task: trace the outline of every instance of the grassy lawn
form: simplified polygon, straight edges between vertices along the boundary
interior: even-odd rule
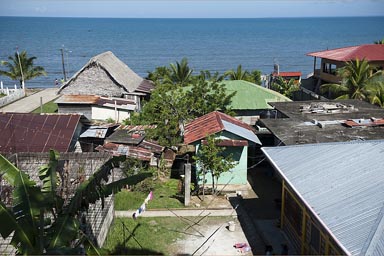
[[[164,217],[162,218],[139,218],[135,220],[131,218],[116,218],[110,228],[107,238],[103,247],[104,253],[118,255],[169,255],[171,244],[183,236],[182,231],[188,225],[180,219],[174,218]]]
[[[131,218],[116,218],[110,228],[105,242],[102,248],[103,254],[114,255],[174,255],[177,253],[177,249],[174,243],[178,240],[188,240],[187,234],[192,235],[193,234],[198,235],[192,229],[186,233],[185,229],[190,225],[180,218],[172,217],[143,218],[141,217],[135,220]],[[212,217],[204,218],[200,224],[205,227],[212,225],[217,226],[227,222],[229,220],[227,216],[223,217]],[[200,218],[189,217],[187,218],[193,221],[196,221]]]
[[[147,206],[147,209],[170,208],[179,208],[184,207],[182,196],[178,196],[179,179],[170,179],[162,182],[160,181],[154,181],[150,184],[153,189],[153,200],[150,201]],[[123,190],[115,195],[115,210],[131,210],[139,208],[148,194],[143,192],[135,191],[131,191]]]
[[[56,103],[53,102],[55,101],[50,101],[43,105],[43,107],[42,112],[41,111],[40,107],[38,108],[31,112],[34,113],[52,113],[56,113],[58,109],[58,107]]]

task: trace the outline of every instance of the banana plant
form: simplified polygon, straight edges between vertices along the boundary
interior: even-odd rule
[[[58,178],[57,166],[59,157],[58,152],[51,150],[49,163],[39,168],[39,175],[42,185],[38,186],[27,174],[16,167],[0,154],[0,174],[14,189],[12,195],[13,199],[12,206],[8,207],[0,200],[0,218],[3,222],[0,226],[0,233],[4,239],[13,234],[11,244],[17,249],[17,253],[25,255],[36,254],[80,254],[85,249],[88,253],[99,254],[97,248],[89,237],[81,230],[79,219],[80,213],[101,198],[103,203],[105,198],[113,193],[120,191],[123,186],[136,184],[151,174],[145,173],[137,174],[111,183],[107,182],[113,168],[126,157],[113,157],[99,168],[92,176],[77,188],[73,197],[67,203],[57,194]]]

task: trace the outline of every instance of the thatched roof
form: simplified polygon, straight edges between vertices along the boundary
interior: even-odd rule
[[[92,58],[73,76],[59,89],[59,94],[80,94],[108,96],[115,96],[119,97],[124,94],[129,93],[149,93],[154,87],[152,82],[142,78],[133,71],[124,63],[114,55],[111,51],[107,51]]]

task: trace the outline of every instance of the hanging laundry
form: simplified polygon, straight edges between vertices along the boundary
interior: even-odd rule
[[[132,217],[135,219],[141,215],[146,209],[146,203],[147,205],[149,201],[152,200],[153,196],[153,192],[151,190],[150,192],[146,198],[141,206],[133,213]]]

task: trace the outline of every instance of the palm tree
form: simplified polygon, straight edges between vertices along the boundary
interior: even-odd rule
[[[342,78],[341,84],[337,84],[333,83],[329,84],[324,84],[320,87],[320,91],[323,93],[327,92],[332,93],[338,97],[335,99],[353,99],[366,100],[368,93],[365,86],[375,81],[375,77],[382,75],[382,71],[374,72],[373,69],[365,59],[361,60],[357,59],[354,61],[348,61],[344,67],[340,68],[336,71],[338,76]]]
[[[170,77],[173,83],[179,84],[182,86],[187,85],[187,84],[190,80],[193,70],[189,67],[187,58],[183,58],[180,63],[176,61],[176,65],[173,63],[170,64],[171,70],[171,72]]]
[[[247,79],[249,76],[250,75],[248,71],[245,70],[245,71],[242,70],[242,66],[240,65],[239,64],[236,71],[232,70],[234,69],[230,70],[229,70],[224,73],[224,76],[229,78],[231,80],[247,80]]]
[[[293,97],[293,93],[298,90],[300,89],[299,86],[299,84],[295,83],[295,80],[293,79],[288,80],[290,81],[286,81],[283,77],[279,76],[275,78],[271,85],[271,88],[275,91],[276,91],[285,96],[292,99]]]
[[[1,61],[1,65],[7,67],[9,71],[0,70],[0,74],[8,77],[13,80],[17,80],[20,81],[20,85],[24,88],[24,81],[30,80],[36,77],[44,75],[45,77],[47,74],[42,66],[34,66],[33,62],[37,58],[34,56],[29,58],[26,51],[23,51],[19,54],[17,50],[14,56],[9,56],[8,59],[10,61]]]
[[[111,169],[124,159],[124,157],[114,157],[101,166],[91,177],[80,185],[68,202],[57,194],[59,181],[57,169],[58,163],[58,152],[51,150],[49,164],[39,168],[39,177],[43,186],[38,186],[35,181],[31,180],[27,174],[17,168],[0,154],[0,176],[13,187],[12,200],[12,207],[8,207],[0,200],[0,218],[3,222],[0,226],[0,234],[5,239],[13,233],[11,244],[17,249],[17,253],[26,255],[31,254],[66,254],[71,255],[81,253],[83,245],[88,252],[99,254],[97,249],[79,221],[82,212],[88,209],[89,205],[100,199],[104,202],[104,198],[113,193],[118,191],[127,184],[136,184],[150,174],[140,173],[105,185],[105,181],[111,173]]]
[[[374,44],[384,44],[384,38],[380,40],[374,42]]]
[[[384,108],[384,81],[377,81],[367,85],[366,89],[368,93],[368,98],[371,104],[374,104]]]

